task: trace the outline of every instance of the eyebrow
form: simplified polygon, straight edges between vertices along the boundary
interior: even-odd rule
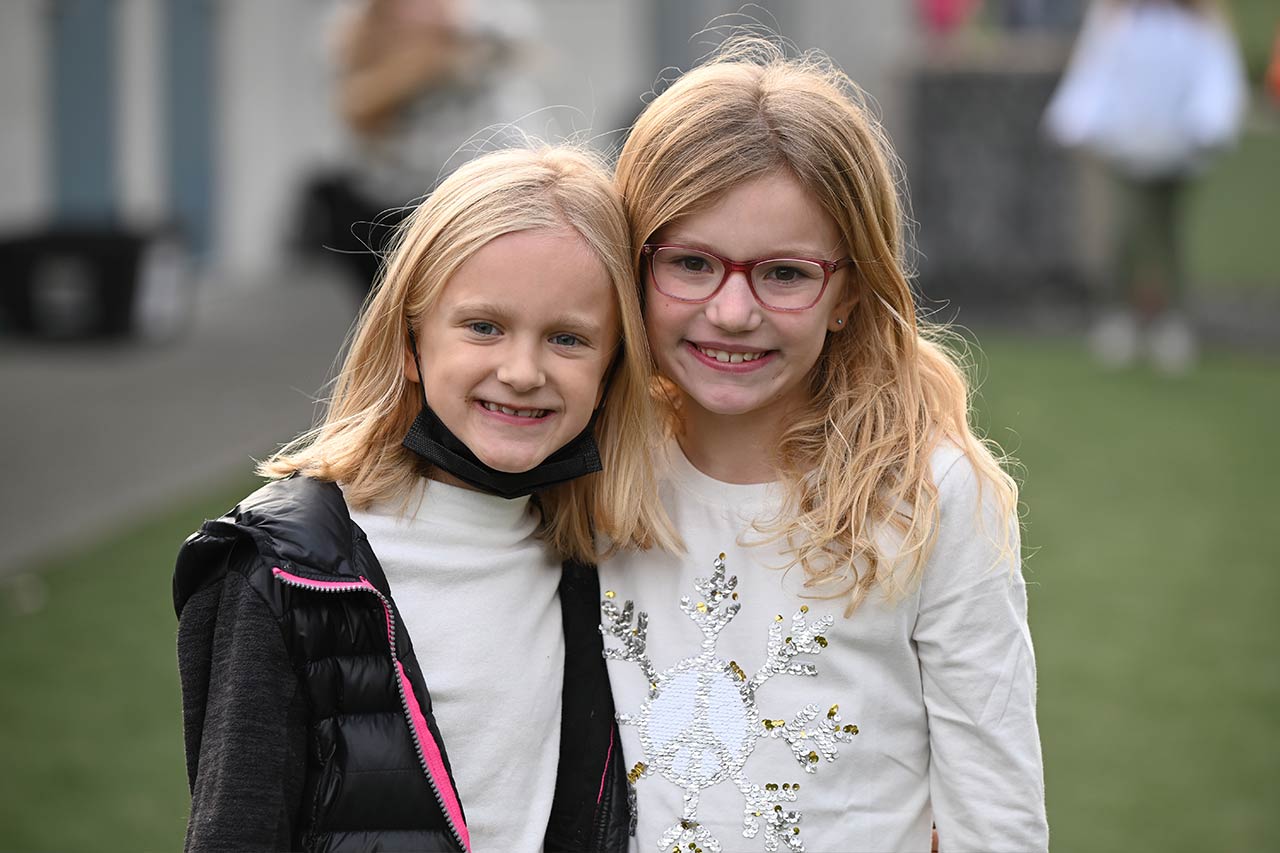
[[[603,329],[603,324],[587,315],[572,313],[561,313],[552,317],[548,325],[555,328],[560,328],[583,333],[597,334]],[[489,302],[466,302],[457,304],[450,313],[455,316],[477,315],[494,317],[506,320],[510,319],[512,312],[508,307]]]
[[[790,248],[778,250],[771,250],[764,254],[757,254],[752,258],[731,258],[736,261],[759,260],[777,258],[825,259],[832,254],[838,254],[839,248],[830,251],[818,249],[815,245],[803,248]],[[671,234],[659,239],[653,238],[651,242],[681,245],[688,248],[706,251],[721,255],[727,254],[709,242],[690,237],[682,237],[677,234]]]

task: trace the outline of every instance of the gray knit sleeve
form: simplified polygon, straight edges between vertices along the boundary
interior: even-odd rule
[[[222,580],[195,593],[183,607],[178,629],[178,658],[182,690],[185,749],[192,800],[185,851],[284,850],[297,849],[302,791],[305,776],[306,703],[274,615],[240,572],[229,571]]]

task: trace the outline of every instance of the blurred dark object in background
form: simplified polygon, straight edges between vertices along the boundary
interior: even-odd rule
[[[1083,306],[1090,277],[1081,226],[1083,207],[1077,163],[1043,144],[1039,129],[1041,114],[1057,82],[1065,45],[1044,38],[1008,39],[979,49],[964,44],[936,54],[914,71],[908,81],[913,139],[905,156],[911,183],[914,216],[918,223],[920,285],[930,300],[958,301],[986,312],[1031,304]]]
[[[1079,25],[1083,14],[1083,3],[1078,0],[993,0],[989,0],[988,5],[992,7],[999,24],[1008,31],[1070,32]]]
[[[317,173],[303,187],[299,203],[294,249],[301,255],[333,263],[342,268],[362,298],[376,281],[390,242],[398,226],[414,210],[410,206],[387,208],[363,189],[360,180],[353,174],[342,170]]]
[[[174,229],[133,229],[116,226],[65,226],[51,227],[0,239],[0,269],[3,273],[0,301],[4,329],[23,335],[54,340],[93,339],[131,337],[158,341],[176,336],[189,321],[194,297],[194,277],[190,273],[183,244]]]

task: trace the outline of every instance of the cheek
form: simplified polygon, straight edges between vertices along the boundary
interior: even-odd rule
[[[794,349],[800,353],[806,371],[812,368],[820,358],[825,347],[828,332],[824,323],[817,323],[809,322],[790,331],[790,338],[795,341]]]
[[[645,328],[654,358],[660,366],[671,357],[671,351],[684,337],[688,324],[688,306],[677,303],[673,304],[665,301],[661,295],[657,295],[657,301],[651,302],[645,316]]]

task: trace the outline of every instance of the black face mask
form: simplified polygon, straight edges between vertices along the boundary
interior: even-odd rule
[[[483,491],[508,499],[518,498],[584,475],[601,471],[602,465],[593,431],[600,409],[596,409],[587,425],[576,437],[530,470],[514,473],[499,471],[482,462],[469,448],[450,431],[429,406],[420,374],[421,369],[414,334],[410,329],[409,338],[412,352],[419,369],[419,385],[422,390],[423,406],[401,444],[432,465]]]

